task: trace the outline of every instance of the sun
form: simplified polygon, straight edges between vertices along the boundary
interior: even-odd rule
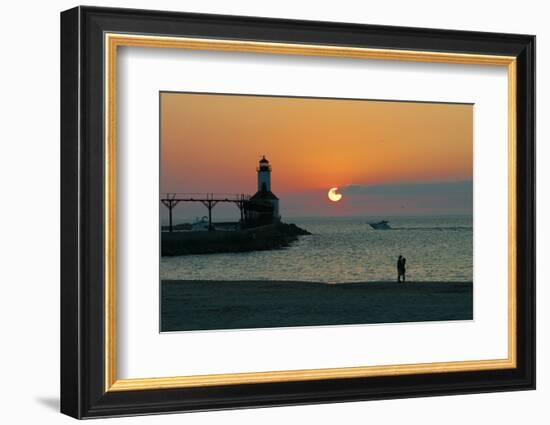
[[[340,201],[341,200],[343,195],[339,193],[337,193],[338,188],[336,187],[332,187],[328,192],[328,197],[331,201],[336,202]]]

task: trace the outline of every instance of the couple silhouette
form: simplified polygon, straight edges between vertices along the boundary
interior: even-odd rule
[[[397,262],[397,268],[398,276],[397,281],[400,282],[405,282],[406,264],[406,258],[405,258],[401,255],[399,255]]]

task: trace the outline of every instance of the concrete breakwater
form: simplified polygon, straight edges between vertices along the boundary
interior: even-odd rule
[[[310,235],[311,233],[293,224],[281,223],[276,223],[267,225],[233,231],[211,231],[161,232],[161,256],[168,256],[220,253],[281,249],[288,246],[302,235]]]

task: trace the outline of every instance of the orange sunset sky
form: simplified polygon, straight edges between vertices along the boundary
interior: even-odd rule
[[[431,200],[434,211],[444,210],[449,212],[468,213],[470,207],[459,200],[441,198],[441,184],[467,183],[471,192],[472,170],[473,105],[354,100],[176,93],[161,93],[161,192],[195,192],[256,193],[256,165],[263,154],[268,158],[272,166],[272,190],[281,200],[281,213],[285,215],[285,197],[291,215],[305,215],[316,213],[342,215],[390,212],[396,205],[412,214],[418,213],[422,202],[406,201],[416,192],[405,188],[435,185],[441,201]],[[391,199],[357,190],[346,193],[347,187],[392,187],[405,187],[404,199]],[[326,192],[330,187],[339,187],[345,197],[337,209],[327,201]]]

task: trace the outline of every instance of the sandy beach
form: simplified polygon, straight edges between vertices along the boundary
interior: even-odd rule
[[[203,281],[163,280],[161,286],[161,331],[170,331],[262,328],[277,327],[358,324],[459,320],[471,320],[473,316],[473,282],[409,282],[405,283],[387,282],[368,282],[337,284],[279,281]]]

